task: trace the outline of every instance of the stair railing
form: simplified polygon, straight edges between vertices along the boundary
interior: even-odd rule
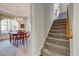
[[[71,23],[69,15],[69,5],[67,5],[67,14],[66,25],[66,30],[67,38],[72,38],[71,26]]]

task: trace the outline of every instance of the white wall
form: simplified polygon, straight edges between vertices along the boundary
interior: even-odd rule
[[[32,19],[32,38],[31,36],[32,40],[33,50],[33,55],[39,55],[40,54],[40,50],[42,47],[43,42],[44,44],[44,38],[45,40],[46,34],[47,34],[51,24],[53,20],[53,4],[45,4],[41,3],[43,4],[32,4],[32,15],[31,13]]]
[[[70,21],[71,25],[70,23],[71,27],[71,31],[73,35],[73,19],[74,21],[73,16],[73,4],[70,4],[69,9],[69,15]],[[70,42],[70,55],[73,56],[73,36],[70,40],[69,38]]]
[[[73,4],[73,55],[75,56],[79,56],[79,4]]]
[[[44,38],[42,38],[44,35],[44,29],[42,28],[44,28],[42,24],[43,24],[44,14],[43,16],[44,13],[43,4],[32,4],[32,39],[33,51],[33,55],[37,55],[39,51],[41,43],[41,40]]]
[[[4,40],[7,39],[5,40],[9,39],[9,35],[7,34],[0,34],[0,40]]]
[[[67,16],[67,5],[70,3],[60,3],[60,12],[59,10],[60,14],[58,18],[61,19],[68,17]]]
[[[54,4],[43,4],[45,5],[44,8],[44,33],[46,37],[46,34],[48,34],[48,32],[52,23],[53,23],[54,17]]]
[[[54,16],[55,14],[54,19],[58,19],[59,11],[60,13],[60,7],[59,9],[60,4],[58,3],[54,3]]]
[[[67,12],[67,5],[70,3],[60,3],[60,13],[65,12]]]

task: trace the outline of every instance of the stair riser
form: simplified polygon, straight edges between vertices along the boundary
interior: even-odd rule
[[[66,22],[66,19],[62,19],[64,20],[54,20],[54,22]]]
[[[51,29],[66,29],[66,26],[52,26]]]
[[[44,48],[41,50],[41,55],[43,55],[43,56],[50,56],[47,53],[44,52]],[[45,44],[44,44],[45,45]],[[45,47],[45,46],[44,47]]]
[[[67,37],[63,35],[60,35],[48,34],[48,37],[52,37],[56,38],[67,39]]]
[[[65,31],[66,33],[66,29],[56,29],[58,30],[54,29],[50,29],[50,31]]]
[[[52,26],[54,24],[62,24],[62,25],[67,23],[65,22],[53,22]]]
[[[45,56],[66,56],[64,55],[57,55],[53,53],[54,54],[50,55],[44,52],[42,52],[42,55]]]
[[[66,28],[51,28],[51,30],[66,30]]]
[[[57,31],[53,30],[55,31],[51,30],[50,29],[50,33],[59,33],[66,34],[66,31],[61,30],[63,31]]]
[[[65,26],[66,28],[66,25],[62,25],[58,24],[60,25],[53,25],[50,27],[58,27],[63,28],[60,26]]]
[[[48,39],[45,41],[56,44],[67,47],[69,48],[69,42],[57,41],[59,40],[52,39]]]
[[[69,53],[70,51],[66,49],[62,49],[61,47],[61,49],[57,47],[52,47],[48,45],[45,44],[45,48],[46,48],[51,52],[53,53],[53,51],[57,53],[69,56],[71,54]]]
[[[66,23],[66,21],[54,21],[54,23]]]
[[[42,51],[41,54],[44,56],[51,56],[46,53]]]
[[[59,24],[57,23],[56,25],[56,23],[51,26],[66,26],[66,24]]]
[[[63,19],[57,19],[53,21],[65,21],[67,19],[65,18]]]

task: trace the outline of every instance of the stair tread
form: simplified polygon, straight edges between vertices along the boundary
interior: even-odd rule
[[[61,25],[66,25],[66,22],[62,23],[58,23],[57,21],[57,23],[55,22],[51,25],[58,25],[56,26]]]
[[[49,30],[56,31],[66,31],[66,29],[51,29]]]
[[[66,17],[65,19],[59,19],[53,21],[66,21]]]
[[[56,20],[53,22],[57,23],[58,22],[59,23],[66,22],[66,20]]]
[[[65,31],[66,33],[66,30],[58,30],[52,29],[49,31]]]
[[[57,23],[58,24],[66,24],[66,21],[54,21],[53,24]]]
[[[50,34],[57,35],[61,35],[66,36],[66,34],[60,33],[48,33]]]
[[[60,25],[58,26],[51,26],[54,27],[66,27],[66,25],[61,25],[63,26]]]
[[[66,28],[52,28],[49,30],[66,30]]]
[[[51,53],[48,49],[44,48],[43,52],[47,54],[47,55],[54,56],[63,56],[63,54],[57,53],[54,51]]]
[[[59,24],[66,24],[66,21],[60,22],[54,21],[53,24],[56,24],[54,23]]]
[[[46,42],[54,43],[55,44],[67,47],[71,47],[69,45],[70,41],[67,39],[62,39],[50,37],[47,37],[46,40]]]
[[[67,47],[55,44],[54,43],[46,42],[45,44],[52,47],[56,47],[61,49],[65,49],[69,50],[69,48]]]
[[[65,28],[66,30],[66,26],[52,26],[51,29],[64,29]]]
[[[57,32],[55,33],[59,32],[58,33],[62,32],[66,33],[66,30],[51,30],[49,31],[54,33]]]
[[[65,39],[56,38],[52,37],[47,37],[47,39],[51,39],[61,41],[65,42],[69,42],[69,40]]]
[[[58,20],[66,20],[68,18],[63,18],[65,19],[56,19],[53,21]]]

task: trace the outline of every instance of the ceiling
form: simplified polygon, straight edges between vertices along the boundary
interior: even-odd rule
[[[25,17],[30,15],[30,4],[28,3],[0,3],[0,14],[3,14],[13,16],[20,16]]]

